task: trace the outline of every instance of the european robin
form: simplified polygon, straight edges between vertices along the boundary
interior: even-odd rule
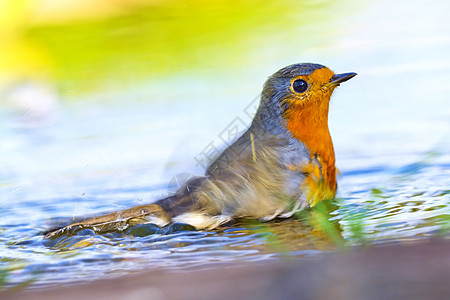
[[[264,85],[259,107],[249,128],[208,167],[205,176],[191,178],[173,195],[153,203],[97,217],[89,218],[49,232],[46,237],[86,227],[91,228],[100,233],[123,228],[139,223],[154,223],[160,226],[164,226],[172,222],[187,223],[198,229],[213,229],[236,218],[254,218],[267,221],[277,218],[286,218],[304,207],[313,206],[319,201],[335,197],[337,187],[334,149],[328,127],[328,115],[330,98],[335,88],[356,75],[356,73],[336,74],[328,68],[319,64],[304,63],[291,65],[281,69],[267,79]]]

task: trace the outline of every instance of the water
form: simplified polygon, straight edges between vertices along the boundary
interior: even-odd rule
[[[61,64],[71,70],[54,81],[30,81],[16,85],[1,96],[10,103],[2,106],[0,136],[0,280],[6,287],[24,283],[37,287],[86,281],[95,278],[114,277],[141,269],[161,268],[179,271],[212,267],[238,261],[262,261],[292,256],[310,259],[345,245],[410,241],[436,235],[446,236],[449,228],[450,208],[450,107],[448,103],[450,72],[447,10],[432,7],[449,6],[443,1],[425,5],[420,1],[368,2],[342,17],[346,4],[333,14],[334,6],[325,1],[320,5],[310,5],[281,16],[284,21],[264,35],[256,29],[270,9],[259,11],[261,15],[252,21],[240,23],[253,29],[249,34],[233,38],[241,47],[250,41],[260,46],[243,51],[227,66],[208,70],[220,57],[205,60],[196,67],[198,56],[203,57],[205,49],[199,52],[186,40],[180,41],[188,55],[188,61],[174,72],[172,64],[160,79],[153,74],[165,67],[152,65],[157,71],[149,71],[132,80],[133,61],[128,60],[115,77],[106,72],[107,62],[117,59],[117,53],[133,57],[134,53],[112,51],[105,61],[79,67],[75,62],[65,62],[64,50],[55,54]],[[359,75],[341,86],[334,95],[330,110],[330,125],[340,171],[338,201],[327,210],[316,210],[293,219],[267,223],[244,221],[218,231],[194,231],[179,224],[163,229],[148,225],[128,229],[124,232],[101,235],[85,230],[74,236],[45,241],[41,233],[58,220],[116,210],[151,202],[174,191],[169,184],[178,175],[201,174],[202,168],[196,159],[211,142],[219,147],[223,130],[237,118],[244,125],[251,121],[246,109],[254,100],[267,76],[286,64],[303,61],[323,62],[338,72],[356,71]],[[31,30],[33,40],[52,41],[64,28],[56,27],[56,33],[41,27]],[[94,81],[86,83],[85,77],[92,69],[100,71]],[[197,43],[208,40],[213,33],[200,31]],[[295,23],[294,15],[304,16],[312,13],[311,17]],[[107,50],[100,48],[96,54],[78,54],[80,60]],[[214,53],[221,42],[217,39],[208,53]],[[175,45],[169,44],[154,55],[163,53]],[[169,62],[175,57],[182,58],[181,53],[170,53]],[[234,35],[236,30],[228,28],[224,36]],[[154,48],[144,45],[141,54]],[[183,28],[177,25],[170,35]],[[291,38],[304,35],[303,41]],[[30,98],[32,103],[20,104]]]

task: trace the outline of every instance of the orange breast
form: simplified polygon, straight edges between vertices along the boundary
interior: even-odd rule
[[[312,174],[304,183],[309,185],[310,193],[314,194],[318,197],[330,198],[334,197],[337,185],[336,180],[335,155],[332,141],[328,127],[328,118],[329,102],[332,91],[327,92],[321,91],[321,83],[328,82],[334,73],[328,69],[319,69],[309,76],[309,82],[318,83],[311,86],[308,99],[296,99],[294,94],[293,98],[286,100],[291,104],[285,114],[285,118],[287,122],[287,128],[292,134],[296,138],[300,141],[307,147],[311,154],[311,165],[304,168],[308,174]],[[316,173],[320,173],[321,178],[314,178]],[[314,164],[314,158],[318,160]],[[309,199],[315,203],[315,199]],[[318,162],[321,166],[316,166]]]
[[[326,108],[322,106],[319,110],[317,106],[310,105],[303,107],[303,109],[292,114],[290,116],[287,123],[287,128],[292,134],[296,138],[300,141],[307,147],[311,154],[311,159],[317,158],[318,161],[321,165],[322,171],[321,173],[323,180],[330,189],[335,190],[336,188],[336,178],[335,157],[333,145],[328,126],[328,103],[326,103]],[[322,111],[320,110],[326,110],[326,114]]]

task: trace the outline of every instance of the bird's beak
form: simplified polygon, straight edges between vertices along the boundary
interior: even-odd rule
[[[339,84],[348,80],[352,78],[357,75],[357,73],[351,72],[349,73],[347,73],[337,74],[332,77],[329,82],[328,85],[333,86],[339,86]]]

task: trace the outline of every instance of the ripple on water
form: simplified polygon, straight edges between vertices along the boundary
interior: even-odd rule
[[[6,221],[0,227],[1,264],[8,274],[7,281],[9,285],[27,281],[34,286],[38,286],[83,281],[93,278],[103,278],[126,274],[131,271],[146,268],[162,268],[179,271],[193,269],[206,268],[229,262],[276,259],[287,256],[311,258],[336,249],[336,234],[348,244],[385,242],[395,240],[414,239],[444,232],[449,229],[450,213],[449,209],[450,193],[448,186],[449,170],[428,162],[411,172],[411,168],[402,168],[397,172],[394,168],[384,171],[378,167],[362,172],[345,172],[340,181],[340,200],[324,211],[314,210],[293,219],[265,223],[249,220],[242,220],[231,226],[214,231],[197,231],[185,224],[176,224],[163,228],[150,224],[141,224],[121,231],[99,235],[90,229],[83,229],[75,235],[63,236],[49,240],[43,239],[42,233],[47,227],[49,218],[61,216],[61,211],[69,216],[73,214],[73,207],[80,203],[80,199],[76,197],[66,197],[25,202],[30,206],[27,211],[35,211],[36,215],[18,219],[23,204],[12,203],[0,210],[1,220],[12,220],[9,225]],[[119,189],[121,199],[128,197],[125,203],[130,206],[136,204],[131,200],[139,188]],[[93,211],[103,211],[108,203],[98,203],[97,197],[86,197],[81,201],[93,205]],[[52,203],[60,207],[56,210],[47,209]],[[328,230],[330,225],[339,229],[332,231]],[[114,199],[109,199],[109,203],[116,203]],[[58,217],[57,222],[64,220]],[[134,176],[140,176],[139,171]]]

